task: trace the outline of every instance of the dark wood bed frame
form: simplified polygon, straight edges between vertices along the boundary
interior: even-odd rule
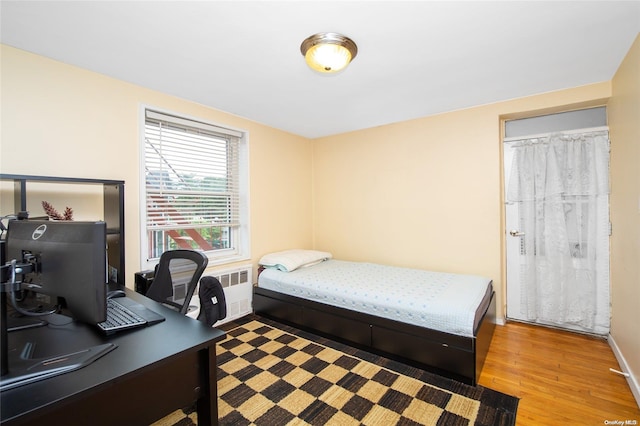
[[[296,297],[255,286],[253,296],[254,313],[349,344],[471,385],[476,385],[494,332],[496,321],[496,310],[495,291],[491,297],[491,301],[473,337],[460,336],[358,312]]]

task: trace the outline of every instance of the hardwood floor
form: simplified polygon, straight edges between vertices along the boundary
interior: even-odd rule
[[[616,420],[628,425],[640,425],[640,411],[624,377],[609,371],[610,368],[620,369],[613,353],[606,340],[584,335],[509,321],[505,326],[497,326],[494,334],[486,361],[480,377],[479,384],[520,398],[517,416],[516,425],[604,425]]]

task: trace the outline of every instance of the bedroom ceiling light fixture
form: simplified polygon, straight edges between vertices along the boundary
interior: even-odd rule
[[[301,52],[310,68],[317,72],[327,74],[336,73],[344,69],[357,55],[357,46],[352,40],[345,36],[337,33],[329,32],[325,32],[312,35],[303,41],[300,48]]]

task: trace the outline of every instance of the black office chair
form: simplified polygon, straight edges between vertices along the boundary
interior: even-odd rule
[[[201,277],[199,288],[200,311],[198,315],[197,319],[205,323],[209,326],[213,326],[216,322],[225,318],[227,313],[225,295],[221,284],[217,278],[210,276]]]
[[[179,249],[164,252],[161,256],[155,271],[155,276],[150,286],[145,295],[150,298],[156,301],[164,304],[184,314],[188,311],[190,302],[196,287],[208,263],[208,259],[206,255],[201,252],[190,250]]]

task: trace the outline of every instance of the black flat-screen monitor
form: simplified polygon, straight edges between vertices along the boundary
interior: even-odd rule
[[[74,319],[91,324],[96,324],[106,320],[107,263],[106,248],[106,223],[102,221],[58,221],[36,220],[13,220],[8,223],[6,239],[6,261],[10,262],[14,259],[19,263],[32,265],[32,271],[21,276],[21,288],[61,299],[66,308]]]

